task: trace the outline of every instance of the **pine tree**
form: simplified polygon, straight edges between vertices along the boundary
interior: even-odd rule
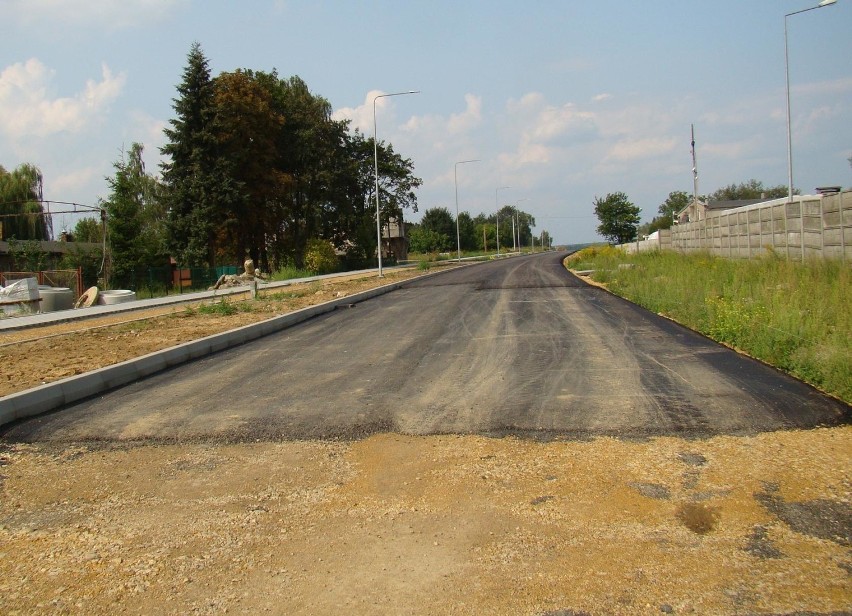
[[[226,198],[228,179],[225,162],[217,155],[217,140],[215,134],[215,114],[214,89],[207,60],[198,42],[191,47],[182,82],[177,89],[179,97],[173,100],[176,117],[169,122],[171,127],[163,130],[169,142],[160,149],[162,153],[170,157],[170,161],[163,164],[163,179],[166,187],[165,200],[168,210],[168,248],[180,264],[190,266],[213,265],[215,261],[215,242],[217,222],[220,217],[222,200]]]
[[[125,288],[134,288],[135,274],[139,269],[152,265],[161,265],[163,243],[157,221],[160,216],[159,185],[156,179],[146,173],[142,157],[143,145],[134,142],[125,157],[115,163],[115,175],[107,180],[111,189],[110,198],[103,204],[107,212],[107,225],[111,264],[110,285]]]

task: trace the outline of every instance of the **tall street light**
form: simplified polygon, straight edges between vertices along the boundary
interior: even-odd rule
[[[787,18],[793,15],[835,4],[837,0],[822,0],[818,5],[805,9],[786,14],[784,22],[785,48],[786,95],[787,129],[788,179],[788,202],[792,202],[793,198],[793,173],[792,150],[791,121],[790,86],[789,71],[789,56],[788,49]]]
[[[519,208],[518,204],[523,201],[527,201],[527,198],[521,198],[515,202],[515,219],[517,244],[516,247],[518,253],[520,254],[521,241],[520,240],[520,223]],[[513,237],[513,244],[515,241],[515,237]]]
[[[463,164],[476,162],[480,162],[480,159],[471,159],[462,161],[455,162],[454,167],[455,193],[456,216],[457,238],[457,259],[459,263],[461,259],[460,254],[460,240],[459,219],[458,196],[457,169],[458,165]]]
[[[472,158],[469,160],[461,160],[457,162],[453,168],[453,175],[456,185],[456,248],[458,251],[458,262],[461,263],[461,233],[459,233],[459,165],[463,165],[466,163],[477,163],[481,161],[477,158]]]
[[[377,95],[373,98],[374,132],[374,150],[375,172],[376,221],[377,231],[378,278],[383,278],[381,248],[381,232],[380,209],[379,190],[378,167],[377,140],[376,105],[376,101],[380,98],[420,93],[420,91],[408,91],[394,93]]]
[[[499,196],[498,198],[499,191],[508,189],[512,188],[509,186],[504,186],[495,189],[495,201],[497,210],[496,217],[496,235],[497,253],[498,258],[500,254],[499,233]]]

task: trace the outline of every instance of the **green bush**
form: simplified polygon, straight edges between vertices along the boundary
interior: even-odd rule
[[[451,238],[445,234],[429,229],[419,227],[415,227],[409,232],[410,251],[414,253],[427,253],[443,251],[449,249],[451,245]]]
[[[333,246],[327,241],[319,239],[311,239],[307,245],[305,253],[305,267],[313,272],[320,274],[330,273],[338,270],[338,259]]]

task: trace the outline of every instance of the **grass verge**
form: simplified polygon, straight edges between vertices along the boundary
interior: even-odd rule
[[[667,251],[629,255],[615,248],[605,246],[585,249],[569,258],[567,266],[575,270],[594,270],[592,278],[620,296],[779,368],[852,404],[852,362],[849,357],[852,338],[852,273],[848,264],[831,260],[815,260],[804,263],[792,262],[771,253],[761,259],[737,260],[716,257],[706,253],[684,254]]]

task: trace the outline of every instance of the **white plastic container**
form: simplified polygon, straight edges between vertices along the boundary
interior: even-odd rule
[[[104,305],[111,305],[123,303],[136,300],[136,296],[135,292],[128,290],[108,290],[106,291],[100,291],[98,299],[98,303]]]

